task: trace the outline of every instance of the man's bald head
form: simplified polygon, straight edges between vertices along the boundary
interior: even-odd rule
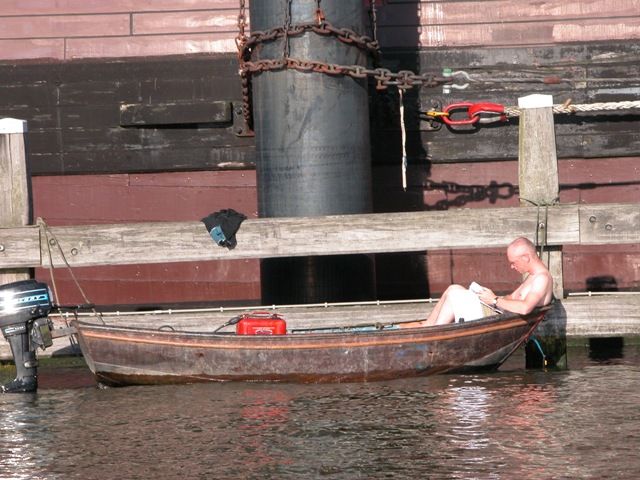
[[[518,237],[509,244],[508,251],[509,251],[516,255],[521,255],[525,254],[536,255],[536,250],[534,245],[531,241],[524,237]]]

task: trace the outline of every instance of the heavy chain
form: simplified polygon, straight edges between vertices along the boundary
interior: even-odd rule
[[[236,46],[238,50],[239,57],[240,57],[245,48],[246,36],[245,32],[247,23],[246,14],[246,5],[245,0],[240,0],[239,12],[237,20],[238,30],[238,34],[235,39]]]
[[[251,97],[251,76],[263,72],[291,69],[302,72],[314,72],[337,76],[348,76],[355,79],[373,78],[376,82],[376,90],[385,90],[391,85],[403,90],[419,86],[433,87],[454,82],[454,77],[438,77],[427,74],[420,75],[408,70],[404,70],[396,72],[383,68],[370,69],[360,65],[342,65],[311,60],[296,59],[289,56],[288,39],[309,32],[324,36],[332,36],[343,43],[354,46],[368,53],[377,61],[379,54],[379,45],[376,37],[376,11],[375,0],[371,0],[370,6],[373,25],[373,39],[366,35],[361,35],[350,29],[336,27],[326,20],[320,4],[320,0],[316,0],[316,23],[291,24],[290,8],[292,0],[288,0],[285,15],[285,25],[266,31],[256,31],[247,36],[245,32],[247,24],[245,0],[240,0],[240,8],[238,16],[238,34],[236,41],[240,66],[239,71],[241,82],[243,105],[243,115],[248,128],[252,130]],[[253,50],[259,44],[273,41],[280,38],[284,39],[283,58],[251,61]]]
[[[360,65],[352,65],[348,66],[316,61],[303,60],[291,58],[274,60],[246,61],[242,63],[241,70],[246,76],[267,71],[274,71],[286,69],[292,69],[303,72],[314,72],[337,76],[347,76],[357,79],[371,77],[377,81],[376,89],[384,90],[391,86],[404,90],[419,86],[432,87],[453,81],[452,77],[439,77],[425,74],[419,75],[407,70],[393,72],[388,69],[382,68],[369,69]]]
[[[333,36],[343,43],[355,46],[375,56],[379,55],[379,44],[366,35],[359,35],[355,31],[345,28],[339,28],[334,26],[329,22],[323,20],[321,23],[309,23],[290,25],[289,28],[281,27],[276,27],[267,31],[256,31],[244,39],[241,50],[239,50],[241,58],[245,60],[249,60],[256,45],[273,41],[281,37],[286,37],[299,36],[310,31],[323,36]]]
[[[242,109],[242,114],[250,134],[253,130],[253,123],[251,97],[251,83],[248,74],[241,68],[239,72],[241,81]],[[242,67],[244,60],[244,53],[246,50],[246,45],[247,37],[245,33],[247,24],[246,9],[246,4],[245,0],[240,0],[238,19],[238,35],[236,38],[236,44],[238,51],[238,60],[241,67]]]

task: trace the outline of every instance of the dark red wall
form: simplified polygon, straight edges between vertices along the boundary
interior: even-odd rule
[[[255,176],[253,171],[221,171],[217,172],[59,176],[39,176],[32,179],[35,216],[44,218],[49,225],[70,225],[154,221],[198,221],[209,213],[226,208],[231,208],[244,213],[250,218],[256,218],[256,201]],[[76,268],[74,272],[92,302],[102,304],[140,304],[219,301],[224,300],[255,300],[260,297],[258,260],[235,260],[233,261],[173,263],[158,265],[142,265]],[[55,277],[63,304],[83,301],[68,271],[56,268]],[[48,270],[38,269],[37,277],[48,279]]]
[[[233,208],[255,219],[257,207],[254,170],[180,173],[60,176],[33,177],[34,211],[52,225],[161,221],[196,221],[209,213],[224,208]],[[145,304],[195,302],[199,303],[229,300],[259,302],[259,261],[190,262],[182,264],[142,265],[73,269],[91,301],[102,304]],[[517,207],[517,162],[486,162],[481,163],[434,165],[428,177],[421,168],[412,168],[409,173],[410,184],[406,193],[401,189],[400,167],[377,167],[374,171],[376,211],[423,210],[455,208]],[[518,280],[517,275],[510,271],[501,250],[483,250],[431,251],[425,254],[377,255],[378,293],[379,298],[416,298],[436,295],[453,282],[466,284],[474,280],[491,286],[500,291],[511,289]],[[560,197],[562,203],[640,203],[640,157],[610,159],[564,160],[559,161]],[[613,277],[618,289],[640,288],[640,245],[564,247],[564,287],[570,291],[582,291],[598,277]],[[63,303],[74,303],[82,300],[68,272],[62,269],[55,272]],[[38,270],[38,278],[48,278],[48,270]]]

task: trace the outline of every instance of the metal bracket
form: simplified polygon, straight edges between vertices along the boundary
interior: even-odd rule
[[[255,132],[251,129],[250,129],[245,119],[243,112],[243,106],[240,102],[239,104],[234,103],[232,108],[233,114],[233,122],[232,126],[234,134],[239,137],[255,137]]]
[[[427,116],[421,113],[420,118],[420,123],[419,127],[420,131],[439,131],[442,127],[442,122],[435,118]],[[425,112],[430,110],[441,111],[442,107],[442,102],[438,100],[434,99],[430,99],[427,105],[420,105],[420,112]]]

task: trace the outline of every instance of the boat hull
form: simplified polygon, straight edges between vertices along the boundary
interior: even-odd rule
[[[115,326],[75,321],[80,346],[89,367],[99,381],[111,386],[219,381],[257,381],[306,383],[374,381],[405,377],[422,376],[469,368],[497,368],[525,341],[544,317],[545,310],[537,310],[526,316],[511,314],[499,315],[476,321],[435,327],[331,333],[303,333],[268,336],[250,336]]]

